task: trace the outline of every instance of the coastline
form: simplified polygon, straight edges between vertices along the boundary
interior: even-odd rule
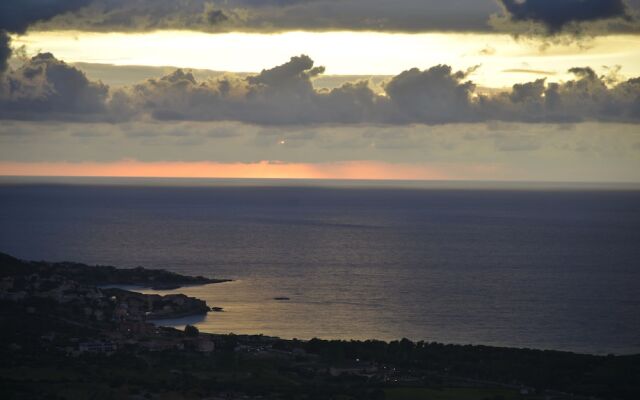
[[[119,268],[112,266],[92,265],[70,262],[25,261],[0,252],[0,264],[3,268],[1,277],[8,272],[15,272],[16,265],[30,273],[37,271],[44,272],[48,275],[63,274],[81,284],[90,286],[106,291],[121,290],[131,296],[147,299],[173,298],[188,302],[188,306],[171,311],[156,313],[145,312],[133,318],[137,321],[142,321],[151,323],[158,327],[167,328],[183,327],[189,324],[183,324],[180,320],[193,318],[200,323],[204,321],[209,312],[225,312],[223,307],[208,305],[206,301],[181,293],[180,289],[198,288],[213,284],[238,282],[232,279],[225,279],[183,275],[160,269],[152,269],[140,267],[132,268]],[[598,356],[613,354],[620,356],[633,356],[640,353],[640,351],[620,353],[578,351],[559,348],[543,348],[497,344],[460,342],[447,342],[448,345],[461,346],[483,346],[510,349],[530,349],[544,351],[553,351]],[[320,339],[330,341],[367,341],[390,342],[401,338],[352,337],[340,337],[309,335],[310,336],[267,334],[282,340],[307,340]],[[261,336],[266,333],[259,331],[246,331],[238,332],[232,331],[220,332],[204,330],[207,334],[218,335],[232,335]],[[268,300],[274,302],[274,307],[278,303],[288,303],[289,297],[277,296]],[[129,277],[133,277],[132,282],[125,281]],[[421,339],[411,339],[417,342]]]
[[[181,294],[171,294],[163,295],[138,293],[136,289],[150,289],[156,291],[174,290],[182,288],[229,282],[231,280],[182,275],[159,269],[148,269],[140,267],[129,269],[121,269],[111,266],[90,266],[85,264],[68,262],[53,263],[41,261],[27,261],[21,260],[0,252],[0,276],[3,280],[3,285],[0,291],[0,299],[17,300],[27,299],[31,297],[47,298],[62,304],[77,302],[95,303],[87,306],[97,308],[94,312],[98,320],[102,320],[109,316],[114,320],[122,321],[126,320],[143,321],[155,319],[170,319],[205,314],[212,310],[203,300]]]
[[[320,398],[381,399],[430,399],[445,393],[450,399],[491,398],[534,400],[542,398],[566,399],[598,398],[632,400],[640,396],[640,354],[624,356],[601,356],[560,351],[473,345],[445,344],[404,339],[391,341],[363,340],[284,339],[260,335],[212,334],[201,332],[193,325],[212,309],[202,300],[182,294],[145,294],[114,287],[100,288],[89,283],[98,278],[84,269],[95,268],[71,263],[58,264],[25,262],[0,253],[0,321],[13,329],[0,330],[0,355],[10,363],[0,370],[0,385],[15,393],[59,393],[62,389],[56,381],[37,381],[37,374],[45,368],[76,378],[68,378],[64,387],[72,387],[88,396],[84,383],[88,380],[117,398],[135,398],[131,393],[146,393],[145,398],[160,399],[182,387],[190,396],[170,398],[202,398],[202,393],[224,393],[227,399],[272,399],[301,398],[320,389]],[[154,371],[152,375],[130,371],[122,378],[122,371],[132,364],[141,363]],[[155,324],[167,320],[185,319],[184,329],[167,328]],[[193,282],[194,278],[173,274],[171,281]],[[175,386],[172,375],[189,382],[188,386]],[[86,375],[87,365],[91,365],[94,375]],[[23,375],[15,376],[13,369],[23,370]],[[149,272],[148,277],[158,277],[157,272]]]

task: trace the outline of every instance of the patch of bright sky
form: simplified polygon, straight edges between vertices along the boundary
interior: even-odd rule
[[[626,35],[597,37],[581,47],[576,44],[554,45],[541,52],[539,42],[518,41],[508,35],[496,34],[458,34],[436,33],[412,34],[365,32],[290,32],[275,34],[258,34],[236,33],[214,34],[186,31],[163,31],[148,33],[95,33],[64,31],[50,32],[33,32],[13,39],[16,46],[25,45],[28,53],[47,51],[68,62],[105,63],[119,65],[170,66],[237,72],[255,72],[281,64],[294,55],[306,54],[316,61],[316,65],[325,65],[327,74],[346,75],[394,75],[412,67],[425,68],[442,63],[451,65],[455,69],[465,69],[477,65],[482,65],[471,77],[478,84],[489,87],[503,87],[545,76],[552,82],[568,79],[567,69],[578,66],[590,66],[602,73],[606,72],[604,66],[622,66],[621,75],[625,77],[640,76],[640,36]]]

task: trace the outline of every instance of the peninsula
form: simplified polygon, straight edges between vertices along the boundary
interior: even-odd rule
[[[201,276],[187,276],[161,269],[149,269],[141,267],[131,268],[119,268],[101,265],[91,266],[85,264],[73,262],[60,262],[54,263],[42,261],[24,261],[0,252],[0,264],[2,268],[0,272],[0,277],[11,276],[24,276],[34,274],[46,278],[57,275],[84,285],[105,286],[127,285],[145,287],[157,290],[170,290],[185,286],[209,284],[227,282],[227,279],[214,279]]]

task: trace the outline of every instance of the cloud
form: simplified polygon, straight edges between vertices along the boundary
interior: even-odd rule
[[[12,53],[10,45],[11,39],[5,31],[0,30],[0,74],[7,70],[8,66],[8,60]]]
[[[548,76],[552,75],[556,75],[556,72],[554,71],[539,70],[523,68],[513,68],[509,69],[506,69],[501,72],[510,73],[521,73],[525,74],[544,75]]]
[[[333,0],[227,0],[220,2],[208,0],[78,0],[22,0],[0,2],[0,30],[21,34],[35,22],[37,29],[49,30],[62,29],[107,32],[115,31],[196,30],[208,32],[275,32],[300,30],[311,31],[351,30],[358,31],[413,32],[488,32],[497,29],[515,33],[554,34],[571,27],[604,21],[608,24],[600,30],[606,32],[640,32],[639,24],[630,22],[630,16],[637,14],[638,0],[496,0],[452,0],[444,2],[440,0]],[[529,24],[544,26],[544,32],[529,28]]]
[[[17,33],[24,33],[29,26],[34,22],[47,20],[57,15],[80,8],[90,3],[92,0],[22,0],[18,1],[4,1],[0,3],[0,27],[7,31]]]
[[[394,77],[389,81],[385,88],[387,94],[394,107],[394,115],[411,122],[421,122],[440,123],[454,121],[466,121],[474,118],[472,110],[473,106],[471,96],[476,86],[470,81],[464,81],[470,71],[464,72],[453,72],[451,67],[446,65],[439,65],[423,71],[416,68],[405,71]]]
[[[636,12],[638,0],[496,0],[452,0],[444,2],[440,0],[319,0],[227,0],[214,3],[210,0],[182,0],[178,3],[173,0],[71,0],[69,8],[77,11],[70,13],[55,12],[56,18],[40,18],[39,29],[67,29],[93,31],[145,31],[167,29],[188,29],[215,32],[241,31],[250,32],[272,32],[298,30],[318,31],[341,30],[359,30],[415,32],[442,31],[465,32],[486,32],[497,28],[520,33],[523,28],[515,25],[533,23],[544,27],[546,32],[537,33],[557,33],[568,26],[602,21],[611,22],[604,30],[613,32],[639,30],[638,24],[631,24],[624,19]],[[51,0],[28,0],[24,3],[45,3]],[[87,7],[78,8],[74,3],[81,3]],[[502,17],[496,17],[502,12]]]
[[[154,118],[164,120],[234,120],[268,125],[281,124],[292,124],[358,122],[362,120],[365,106],[375,100],[375,94],[364,84],[346,84],[330,91],[315,91],[311,80],[325,70],[321,67],[314,67],[313,61],[306,55],[291,58],[288,62],[270,69],[265,69],[259,74],[246,77],[227,75],[216,79],[198,82],[191,73],[180,70],[159,79],[151,79],[129,88],[118,91],[118,108],[135,112],[142,111],[151,114]]]
[[[231,31],[271,32],[293,30],[325,31],[330,30],[371,30],[412,32],[425,31],[488,31],[487,20],[491,14],[499,11],[498,5],[490,1],[464,0],[453,0],[446,2],[439,0],[397,0],[392,3],[386,0],[229,0],[218,2],[207,0],[181,0],[178,5],[174,0],[92,0],[90,5],[70,15],[62,15],[38,26],[45,29],[75,29],[91,31],[143,31],[163,29],[190,29],[216,32]]]
[[[99,82],[93,82],[88,79],[83,72],[57,59],[50,53],[42,53],[32,58],[17,70],[9,71],[0,77],[0,118],[19,119],[86,119],[107,112],[105,107],[109,88]]]
[[[636,123],[640,122],[640,81],[636,79],[631,79],[611,87],[606,86],[606,76],[597,76],[591,68],[573,68],[569,71],[574,73],[576,78],[563,83],[547,83],[545,78],[531,82],[514,85],[511,91],[493,96],[480,96],[480,110],[483,115],[483,119],[496,119],[506,121],[537,122],[576,122],[592,120],[599,121],[624,121]]]
[[[541,23],[546,26],[550,33],[557,33],[566,25],[573,22],[585,22],[616,18],[628,18],[627,8],[623,0],[556,0],[552,1],[544,0],[498,0],[513,21],[530,21]]]
[[[258,163],[264,160],[272,165],[285,165],[293,163],[318,164],[367,161],[391,164],[437,165],[459,179],[472,176],[458,176],[458,172],[479,168],[480,178],[608,181],[639,181],[640,151],[633,146],[639,142],[637,125],[609,123],[578,123],[570,130],[560,130],[556,124],[488,123],[475,123],[432,125],[416,124],[396,126],[369,124],[302,127],[263,127],[235,122],[217,121],[194,122],[190,121],[134,121],[118,124],[102,123],[34,121],[4,121],[0,126],[0,173],[8,173],[7,163],[72,163],[70,171],[87,173],[86,163],[117,163],[122,160],[138,160],[142,163],[192,163],[191,174],[199,174],[198,163]],[[499,167],[504,176],[500,175],[491,167]]]
[[[206,11],[206,16],[207,20],[210,24],[215,25],[223,23],[229,20],[229,17],[221,10],[213,9],[209,9],[211,10]]]
[[[638,25],[632,23],[632,14],[626,0],[556,0],[552,1],[544,0],[497,0],[503,10],[503,18],[495,16],[492,19],[492,26],[505,29],[517,33],[557,35],[561,33],[568,33],[572,35],[582,35],[586,30],[590,34],[596,33],[598,29],[609,31],[638,30]],[[542,26],[542,31],[537,28]]]
[[[22,0],[18,1],[4,1],[0,2],[0,73],[4,72],[7,67],[7,61],[11,54],[11,50],[9,37],[7,33],[16,33],[21,34],[25,32],[29,26],[36,22],[49,20],[55,16],[61,14],[80,8],[90,3],[93,0]]]
[[[571,25],[602,21],[613,22],[604,29],[609,32],[640,31],[640,26],[628,22],[628,17],[637,12],[638,0],[499,0],[452,0],[444,2],[440,0],[310,0],[228,0],[217,2],[210,0],[79,0],[25,0],[0,2],[0,29],[19,34],[35,23],[37,29],[63,29],[108,32],[113,31],[198,30],[209,32],[274,32],[298,30],[313,31],[340,30],[402,32],[487,32],[497,28],[519,33],[523,29],[515,25],[531,23],[544,26],[547,32],[556,33]]]
[[[395,125],[416,123],[433,124],[492,121],[545,122],[614,121],[640,123],[640,78],[617,82],[608,76],[599,76],[589,67],[572,68],[575,79],[560,83],[539,79],[514,85],[510,90],[491,94],[477,93],[475,84],[468,78],[471,71],[455,71],[448,65],[439,65],[423,70],[412,68],[391,78],[382,85],[382,91],[373,91],[368,81],[349,82],[331,89],[316,89],[312,82],[325,71],[305,55],[293,57],[287,62],[254,75],[225,74],[200,81],[189,71],[178,69],[160,78],[147,80],[134,85],[111,90],[100,82],[92,82],[79,70],[45,53],[32,58],[20,68],[0,78],[0,119],[52,119],[118,121],[149,119],[164,121],[235,121],[264,125],[354,124],[370,123]]]
[[[496,54],[496,49],[493,47],[489,45],[487,45],[477,53],[480,55],[487,56],[492,56]]]
[[[495,147],[497,151],[534,151],[540,149],[542,146],[540,135],[518,135],[508,134],[506,135],[500,135],[495,138]]]

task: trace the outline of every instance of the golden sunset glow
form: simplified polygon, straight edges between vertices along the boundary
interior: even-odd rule
[[[638,99],[640,80],[640,25],[630,17],[640,10],[620,4],[610,13],[578,16],[547,1],[516,1],[509,11],[503,0],[444,2],[410,0],[372,5],[366,0],[261,2],[188,0],[179,2],[72,2],[53,0],[60,8],[46,7],[31,14],[30,2],[14,7],[25,12],[0,19],[0,76],[0,175],[280,178],[373,179],[457,179],[559,181],[639,181],[640,150]]]
[[[124,161],[109,163],[22,163],[0,162],[0,175],[11,176],[79,176],[123,177],[196,178],[253,178],[276,179],[368,179],[433,180],[456,179],[439,168],[407,164],[394,164],[379,162],[355,161],[336,163],[277,163],[264,161],[256,163],[177,162],[154,162],[146,163],[134,161]]]
[[[440,64],[448,64],[459,70],[480,66],[471,76],[478,84],[491,87],[509,86],[523,80],[546,76],[552,81],[569,79],[568,69],[579,65],[606,66],[620,65],[624,76],[640,76],[640,40],[637,36],[621,35],[592,38],[578,44],[574,42],[549,46],[543,50],[540,42],[523,39],[517,40],[506,34],[421,33],[417,34],[370,32],[289,32],[273,34],[243,33],[224,33],[216,34],[187,31],[162,31],[147,33],[104,33],[67,31],[35,32],[14,38],[16,45],[25,45],[28,52],[33,53],[44,49],[69,62],[86,62],[118,65],[169,66],[237,72],[258,72],[264,68],[280,64],[293,55],[308,54],[319,65],[326,66],[326,74],[347,75],[394,75],[412,67],[424,68]]]

